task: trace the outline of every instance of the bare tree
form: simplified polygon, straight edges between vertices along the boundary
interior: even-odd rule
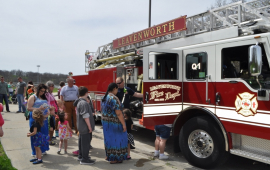
[[[14,70],[8,71],[4,70],[0,70],[0,76],[4,76],[5,77],[5,81],[8,82],[12,81],[13,82],[17,82],[17,77],[21,76],[25,82],[31,81],[36,82],[39,77],[41,83],[45,83],[50,80],[57,84],[61,81],[65,81],[68,75],[66,74],[61,74],[43,73],[43,74],[35,72],[25,72],[21,70]]]

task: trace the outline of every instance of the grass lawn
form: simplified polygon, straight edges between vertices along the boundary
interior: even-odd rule
[[[58,88],[54,88],[53,92],[58,92]]]
[[[0,143],[0,169],[3,170],[17,170],[16,168],[12,167],[10,159],[8,158],[3,149],[1,142]]]

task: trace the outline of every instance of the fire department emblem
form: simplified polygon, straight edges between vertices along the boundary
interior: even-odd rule
[[[258,103],[256,97],[254,97],[254,94],[250,94],[250,93],[245,92],[240,94],[238,94],[235,101],[236,111],[237,112],[242,115],[246,117],[250,116],[254,116],[256,113],[258,107]]]

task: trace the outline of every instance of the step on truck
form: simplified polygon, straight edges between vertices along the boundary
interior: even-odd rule
[[[190,164],[202,168],[213,168],[225,162],[229,154],[233,154],[268,164],[270,164],[270,66],[270,6],[262,1],[255,0],[248,2],[238,2],[204,12],[190,17],[184,16],[163,23],[116,39],[106,45],[100,46],[96,52],[85,51],[85,67],[86,75],[73,76],[78,86],[85,86],[89,89],[96,111],[96,120],[101,118],[101,100],[110,82],[115,82],[116,77],[123,77],[125,85],[144,95],[143,99],[132,98],[130,108],[133,113],[134,123],[144,128],[153,129],[155,125],[164,124],[173,124],[172,134],[177,141],[176,145]]]

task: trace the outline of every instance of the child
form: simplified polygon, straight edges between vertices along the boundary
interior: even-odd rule
[[[154,157],[159,157],[159,159],[167,159],[170,158],[166,155],[164,153],[165,148],[167,139],[170,137],[170,133],[172,128],[172,124],[166,124],[162,125],[155,125],[156,140],[155,141],[155,148]]]
[[[50,106],[49,110],[50,114],[48,117],[49,131],[50,140],[49,145],[54,145],[56,144],[52,141],[53,135],[55,128],[55,117],[56,113],[55,115],[55,110],[54,106]]]
[[[134,138],[132,134],[131,133],[131,129],[133,129],[133,122],[131,118],[131,111],[128,109],[124,109],[123,111],[126,124],[128,137],[128,154],[127,158],[128,160],[131,159],[130,154],[130,148],[131,144],[135,146],[134,142]]]
[[[80,88],[79,86],[79,99],[75,100],[74,105],[76,107],[77,119],[78,123],[79,139],[79,152],[78,159],[80,162],[80,164],[87,165],[91,165],[95,163],[95,161],[91,160],[89,157],[90,144],[92,137],[92,132],[94,129],[94,120],[92,115],[92,111],[90,106],[87,102],[88,90],[86,87],[81,86]]]
[[[41,127],[43,126],[44,118],[43,112],[38,109],[34,109],[32,115],[33,119],[35,120],[31,126],[30,131],[30,133],[27,133],[27,137],[31,137],[33,139],[33,143],[36,153],[36,158],[30,160],[30,162],[34,162],[32,163],[35,164],[43,163],[41,155],[42,155],[40,147],[42,146],[46,146],[48,147],[49,136],[47,136],[41,133]]]
[[[26,120],[29,120],[30,113],[29,112],[27,109],[27,106],[28,100],[32,94],[33,96],[34,94],[34,89],[33,82],[31,81],[28,82],[28,87],[26,93],[26,102],[24,102],[26,109],[25,113],[24,114],[26,118]]]
[[[93,114],[93,118],[94,120],[94,115],[95,111],[94,110],[93,105],[89,96],[87,96],[86,100],[87,102],[90,106],[91,110]],[[79,154],[79,150],[74,151],[72,152],[74,156],[78,156]],[[93,148],[91,144],[91,139],[90,141],[90,149],[94,149]],[[76,113],[77,115],[77,108],[75,108]],[[77,134],[79,137],[79,132]]]
[[[3,110],[3,106],[1,102],[0,105],[0,136],[1,138],[4,134],[2,127],[4,123],[4,120],[1,113]]]
[[[63,101],[62,102],[59,98],[58,100],[56,100],[58,107],[60,111],[59,113],[65,110],[64,104]]]
[[[59,117],[57,113],[55,116],[55,137],[59,137],[59,133],[58,129]],[[58,112],[59,113],[64,111],[64,106],[63,102],[59,99],[57,100],[56,101],[59,109]]]
[[[59,121],[58,126],[60,141],[59,145],[59,149],[57,153],[60,154],[63,142],[64,140],[65,148],[64,146],[65,150],[65,154],[67,154],[67,141],[71,136],[72,138],[72,130],[69,125],[68,122],[67,120],[66,122],[67,116],[67,114],[63,112],[62,111],[59,115]]]

